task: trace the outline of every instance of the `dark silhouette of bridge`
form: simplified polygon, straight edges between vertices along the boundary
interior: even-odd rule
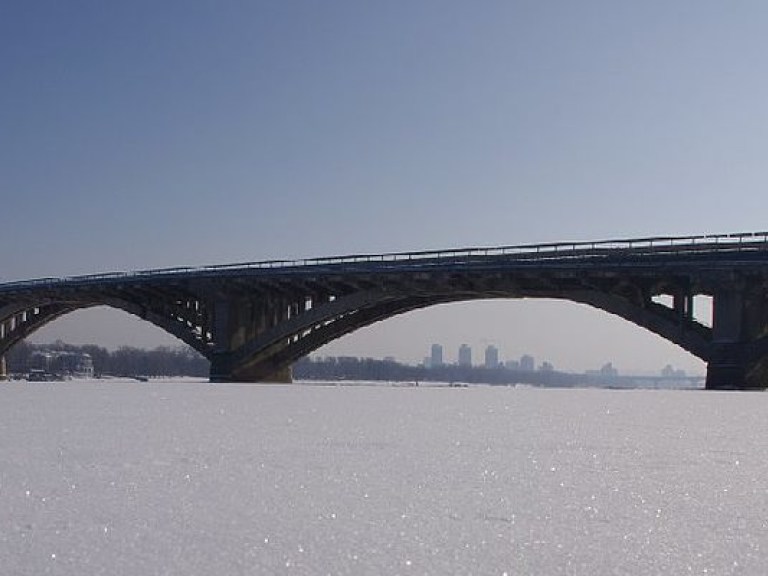
[[[549,298],[569,300],[607,311],[654,332],[707,362],[707,389],[765,388],[768,384],[768,232],[735,234],[546,244],[363,255],[154,270],[42,279],[0,284],[0,357],[26,336],[59,317],[79,309],[105,305],[136,315],[175,335],[211,361],[210,381],[289,381],[291,365],[294,361],[342,335],[395,315],[442,303],[495,298]],[[694,317],[694,296],[711,296],[712,326],[705,325]]]

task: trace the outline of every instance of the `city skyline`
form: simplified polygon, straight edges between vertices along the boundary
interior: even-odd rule
[[[517,355],[511,354],[505,357],[500,349],[494,344],[485,344],[482,361],[473,361],[473,347],[463,342],[458,348],[455,355],[446,354],[444,346],[439,343],[433,343],[428,347],[429,354],[423,357],[420,361],[412,362],[393,356],[380,357],[368,355],[361,356],[349,355],[334,356],[318,352],[310,354],[310,358],[346,358],[369,359],[398,362],[402,364],[430,368],[449,367],[449,366],[487,369],[504,368],[512,370],[533,371],[542,370],[547,371],[558,370],[557,365],[548,359],[538,359],[525,351]],[[579,370],[565,368],[561,370],[568,373],[613,376],[620,375],[660,375],[668,377],[686,377],[688,374],[686,370],[670,364],[639,370],[622,370],[614,365],[613,361],[607,359],[594,366]],[[694,376],[704,376],[704,372],[696,372]],[[462,353],[466,355],[462,364]]]

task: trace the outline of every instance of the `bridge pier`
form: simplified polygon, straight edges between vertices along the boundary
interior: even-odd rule
[[[712,359],[708,362],[705,388],[715,390],[729,390],[760,389],[766,387],[753,382],[751,384],[748,377],[749,371],[737,350],[732,347],[728,347],[725,349],[719,350]]]
[[[292,370],[290,366],[286,366],[271,372],[265,373],[263,367],[259,366],[233,366],[228,354],[222,354],[214,357],[211,361],[210,375],[209,380],[213,383],[292,383]]]
[[[292,383],[291,366],[271,366],[269,357],[256,361],[250,358],[242,359],[237,357],[237,351],[260,334],[284,321],[287,317],[290,304],[283,298],[277,295],[262,295],[258,297],[219,298],[213,305],[214,317],[213,327],[218,349],[208,356],[211,362],[210,382],[277,383]]]
[[[0,356],[0,381],[2,381],[7,380],[8,376],[7,374],[7,370],[6,361],[4,356]]]
[[[708,362],[705,388],[715,390],[763,390],[768,388],[768,364],[765,360],[757,362],[746,362],[738,355],[734,357],[722,356]]]
[[[713,298],[713,314],[712,339],[707,367],[706,388],[720,390],[759,390],[768,388],[768,358],[761,356],[760,351],[753,345],[765,332],[768,321],[768,311],[763,294],[758,290],[737,282],[717,291]]]

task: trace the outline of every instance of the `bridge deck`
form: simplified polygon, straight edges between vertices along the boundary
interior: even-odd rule
[[[746,256],[752,261],[768,251],[768,232],[755,232],[714,235],[682,236],[666,236],[586,242],[567,242],[404,252],[373,254],[360,254],[292,260],[272,260],[194,267],[177,267],[126,272],[101,273],[57,278],[50,277],[4,283],[0,284],[0,292],[11,292],[62,285],[81,285],[167,278],[275,274],[283,273],[356,272],[393,271],[424,267],[459,265],[485,265],[506,263],[507,267],[521,264],[567,263],[572,264],[641,259],[651,257],[683,257],[697,259],[708,256],[714,259],[737,255]]]

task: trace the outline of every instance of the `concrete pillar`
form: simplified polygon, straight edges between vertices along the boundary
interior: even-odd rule
[[[292,370],[290,366],[286,366],[265,374],[264,367],[259,365],[241,366],[233,365],[229,354],[220,354],[214,356],[211,361],[210,375],[209,380],[213,383],[225,383],[229,382],[238,383],[292,383]]]
[[[6,361],[4,356],[0,356],[0,381],[5,380],[6,380],[8,376],[7,373]]]
[[[231,382],[231,362],[229,358],[229,354],[225,352],[220,352],[212,355],[210,362],[209,381],[213,383],[226,382]]]
[[[713,297],[713,339],[707,367],[706,389],[737,389],[741,390],[762,389],[768,387],[763,359],[750,357],[750,344],[758,335],[755,330],[759,325],[749,318],[748,309],[754,308],[755,304],[744,289],[734,287],[720,290]]]
[[[721,289],[713,297],[712,331],[713,335],[712,349],[707,367],[707,376],[705,385],[707,389],[740,389],[746,387],[746,368],[739,352],[741,348],[739,344],[742,339],[743,323],[743,295],[740,290],[732,289]]]
[[[716,343],[732,343],[741,341],[743,339],[744,319],[744,295],[743,290],[735,289],[724,289],[719,291],[714,295],[713,302],[713,341]]]
[[[747,366],[739,350],[739,345],[734,343],[713,344],[712,354],[707,365],[707,373],[705,387],[709,389],[748,389],[747,375],[748,371]]]
[[[283,298],[266,296],[257,301],[230,298],[220,295],[213,304],[213,330],[216,349],[209,357],[211,362],[210,375],[210,382],[292,382],[290,366],[274,369],[264,361],[241,365],[236,364],[232,354],[264,331],[276,325],[288,317],[288,304]]]
[[[692,320],[694,313],[693,297],[690,293],[681,291],[673,295],[673,308],[676,312],[681,323],[685,320]]]
[[[292,370],[290,366],[286,366],[264,376],[257,371],[252,372],[247,368],[234,371],[234,377],[236,382],[248,382],[271,383],[292,383]]]
[[[213,314],[212,327],[213,339],[215,343],[217,352],[225,352],[229,350],[230,320],[230,315],[229,304],[224,298],[217,298],[213,304],[212,309]]]

